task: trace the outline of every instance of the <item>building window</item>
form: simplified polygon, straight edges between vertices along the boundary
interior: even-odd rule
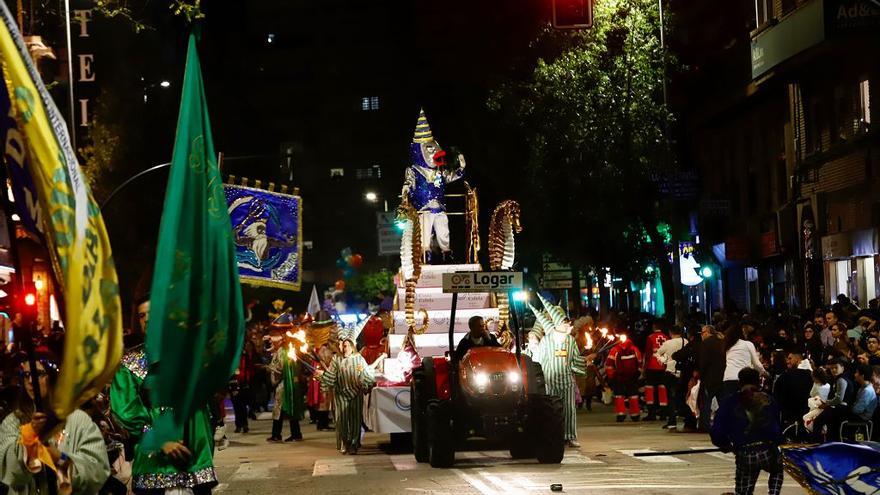
[[[863,132],[867,131],[871,123],[870,93],[869,80],[865,79],[859,82],[858,110],[859,114],[859,131]]]
[[[766,24],[773,16],[773,0],[755,0],[755,11],[756,29]]]
[[[344,169],[342,168],[331,168],[330,171],[330,175],[331,179],[344,177]]]
[[[362,111],[375,111],[379,110],[380,105],[379,104],[379,96],[370,96],[368,97],[362,97],[361,103],[362,105]]]
[[[381,179],[382,175],[381,171],[381,167],[378,165],[374,165],[368,168],[356,169],[355,174],[355,179],[360,180]]]

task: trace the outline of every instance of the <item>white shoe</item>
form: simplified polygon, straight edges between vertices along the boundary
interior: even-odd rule
[[[580,448],[581,446],[577,441],[571,440],[567,440],[566,442],[566,446],[569,448]]]

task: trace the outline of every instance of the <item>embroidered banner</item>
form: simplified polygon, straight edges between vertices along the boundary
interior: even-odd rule
[[[236,185],[226,185],[225,190],[236,246],[236,257],[241,281],[255,286],[266,286],[290,290],[299,291],[301,286],[301,197]]]

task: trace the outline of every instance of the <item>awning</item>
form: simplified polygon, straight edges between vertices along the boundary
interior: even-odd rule
[[[878,242],[878,232],[876,228],[869,229],[849,231],[821,237],[821,247],[823,259],[827,260],[844,259],[852,257],[857,257],[872,256],[880,254],[880,242]]]

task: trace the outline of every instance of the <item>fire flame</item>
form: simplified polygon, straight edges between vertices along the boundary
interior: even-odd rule
[[[586,336],[586,346],[589,350],[590,349],[593,347],[593,342],[592,338],[588,333]]]
[[[292,342],[288,342],[288,349],[287,354],[288,358],[294,361],[298,360],[297,359],[296,351],[295,350]]]
[[[608,332],[608,329],[606,328],[600,328],[599,331],[603,338],[607,336]]]
[[[627,340],[627,335],[625,334],[621,334],[619,337],[620,341],[622,342],[626,342]]]

